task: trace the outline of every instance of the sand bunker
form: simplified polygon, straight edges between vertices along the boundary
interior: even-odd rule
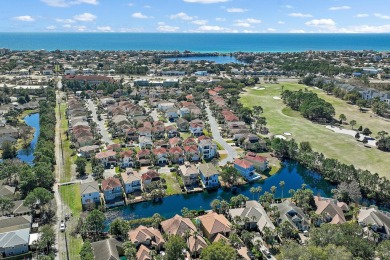
[[[286,137],[282,135],[276,135],[273,137],[281,139],[286,140]]]
[[[278,100],[280,100],[282,98],[275,96],[274,95],[273,99]]]
[[[284,135],[287,136],[291,136],[292,134],[288,132],[285,132]]]

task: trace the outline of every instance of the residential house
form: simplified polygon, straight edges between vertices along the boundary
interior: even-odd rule
[[[211,189],[219,187],[220,184],[218,179],[219,173],[218,171],[213,164],[209,163],[206,163],[198,165],[198,169],[201,180],[203,187],[207,189]]]
[[[183,150],[178,146],[174,146],[176,147],[171,147],[169,150],[170,159],[172,163],[176,164],[180,164],[184,163],[185,157]]]
[[[224,215],[220,214],[218,214],[215,212],[210,212],[210,213],[203,215],[199,217],[198,218],[201,224],[201,228],[205,237],[211,241],[213,241],[218,234],[223,234],[221,235],[227,236],[230,234],[231,230],[231,223],[226,219]]]
[[[128,236],[131,242],[137,247],[141,245],[158,250],[158,251],[162,249],[165,242],[164,238],[159,230],[152,227],[146,227],[141,225],[135,229],[128,232]]]
[[[188,145],[183,147],[185,153],[185,157],[188,161],[192,162],[196,162],[200,160],[200,154],[197,146],[195,145]]]
[[[141,166],[150,165],[151,163],[151,151],[146,149],[142,149],[137,152],[137,159],[140,165]]]
[[[169,109],[175,108],[175,103],[171,102],[161,101],[163,102],[159,102],[159,104],[157,106],[158,110],[162,111],[163,112],[167,111]]]
[[[189,129],[189,123],[186,119],[182,118],[178,118],[176,121],[176,124],[179,131],[183,132],[187,132]]]
[[[164,148],[156,148],[152,150],[153,155],[154,153],[155,159],[156,164],[163,165],[164,165],[168,163],[168,151]]]
[[[168,138],[178,137],[180,135],[177,129],[174,125],[168,125],[170,126],[166,126],[165,129]]]
[[[187,163],[185,165],[181,165],[179,168],[179,171],[182,177],[183,182],[185,186],[198,186],[199,180],[199,173],[197,169],[194,165]]]
[[[169,143],[170,147],[174,147],[181,146],[182,142],[182,139],[178,137],[174,137],[169,139]]]
[[[151,138],[152,137],[144,136],[140,136],[139,139],[139,144],[138,144],[140,148],[141,149],[149,148],[147,149],[149,149],[153,147],[153,142]]]
[[[275,230],[273,223],[260,203],[254,200],[246,201],[245,207],[233,209],[229,209],[228,213],[231,220],[235,220],[235,218],[240,217],[240,221],[238,221],[238,224],[241,224],[244,228],[249,229],[253,229],[257,228],[261,232],[263,232],[264,228],[267,227],[272,230]]]
[[[79,151],[80,155],[88,159],[90,158],[92,154],[95,154],[99,152],[100,150],[100,146],[96,145],[91,145],[93,146],[86,146],[79,148]]]
[[[147,137],[152,138],[152,136],[151,127],[144,127],[146,126],[138,128],[138,133],[139,137],[143,136]]]
[[[164,233],[168,235],[177,235],[182,237],[186,236],[187,231],[190,235],[191,234],[197,230],[196,227],[189,218],[185,218],[181,216],[176,214],[175,216],[169,219],[165,220],[161,222],[161,228]]]
[[[261,151],[266,149],[266,142],[262,139],[257,136],[258,135],[253,134],[249,134],[245,136],[243,141],[242,146],[245,150],[256,151]]]
[[[85,182],[81,183],[80,187],[80,191],[82,204],[83,207],[94,207],[95,205],[100,203],[100,194],[99,185],[97,181],[93,181],[91,182]]]
[[[247,161],[251,162],[257,171],[264,171],[268,169],[268,160],[266,157],[258,155],[254,153],[250,152],[249,151],[245,157],[244,155],[244,159]]]
[[[16,188],[8,185],[2,184],[0,184],[0,195],[2,198],[6,197],[13,200],[14,198],[14,196]]]
[[[381,211],[373,207],[369,208],[361,208],[359,212],[358,219],[358,223],[362,226],[368,229],[368,228],[372,229],[368,231],[379,233],[378,234],[380,235],[381,239],[390,239],[390,213],[383,211]]]
[[[211,159],[215,157],[217,153],[217,146],[212,140],[208,139],[202,139],[204,140],[200,140],[198,144],[198,149],[203,159]]]
[[[281,203],[275,204],[274,206],[278,207],[279,215],[279,224],[284,223],[282,222],[287,222],[294,228],[295,228],[300,231],[305,231],[309,230],[310,226],[310,222],[308,217],[305,214],[302,209],[296,206],[295,204],[288,200],[286,200]]]
[[[108,151],[100,152],[95,155],[95,158],[101,162],[105,167],[109,167],[112,165],[116,166],[117,162],[116,154],[118,154],[115,151],[109,150]]]
[[[124,204],[123,197],[123,192],[121,183],[119,179],[115,177],[110,177],[102,181],[101,186],[102,190],[104,194],[105,202],[107,207],[123,205]]]
[[[142,174],[141,177],[142,184],[142,188],[144,191],[148,189],[148,185],[149,186],[154,182],[160,181],[160,176],[156,171],[152,170],[148,170],[148,171]]]
[[[137,141],[138,139],[139,134],[138,133],[137,129],[133,127],[129,128],[128,127],[125,131],[126,142],[127,141]]]
[[[22,215],[24,216],[10,217],[0,217],[0,255],[3,257],[18,256],[16,255],[27,253],[29,250],[28,246],[29,242],[30,232],[32,219],[31,215]]]
[[[91,243],[93,255],[94,255],[94,260],[120,260],[124,255],[123,242],[120,241],[114,238],[107,238],[109,239],[102,240],[95,242]]]
[[[179,117],[177,109],[174,106],[173,108],[169,108],[165,110],[165,117],[171,122],[176,121]]]
[[[126,171],[128,172],[122,172],[121,174],[121,178],[124,190],[126,194],[128,194],[139,191],[142,191],[141,180],[141,176],[138,172],[130,170]]]
[[[153,259],[150,252],[151,252],[151,250],[142,244],[141,244],[136,254],[136,259],[139,260],[151,260]]]
[[[193,259],[197,259],[197,257],[199,257],[203,249],[207,247],[208,245],[203,237],[199,235],[193,235],[187,238],[187,246],[191,255],[191,256]]]
[[[253,181],[257,180],[261,178],[261,176],[255,172],[255,168],[253,164],[253,163],[244,159],[235,159],[234,162],[234,167],[242,176],[245,180],[249,181]]]
[[[183,142],[183,146],[197,145],[197,142],[195,138],[190,137],[186,138]]]
[[[203,121],[202,121],[198,119],[194,119],[196,120],[192,120],[189,124],[189,130],[193,136],[199,136],[203,135],[203,128],[204,126]]]
[[[322,218],[318,224],[322,222],[328,222],[332,224],[342,224],[346,222],[344,211],[346,211],[349,209],[347,205],[334,199],[324,198],[318,196],[314,196],[315,203],[317,208],[315,212],[317,214],[322,216]]]
[[[132,150],[127,150],[119,153],[121,158],[120,165],[121,169],[122,168],[134,167],[135,162],[134,159],[134,151]]]
[[[12,215],[15,216],[19,216],[24,215],[31,214],[31,208],[27,206],[24,206],[24,200],[15,200],[17,201],[13,201],[14,206],[8,211],[0,212],[0,216],[8,216]]]

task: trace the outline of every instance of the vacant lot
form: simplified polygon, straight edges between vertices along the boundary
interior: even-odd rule
[[[303,89],[307,86],[287,82],[277,84],[262,84],[265,90],[256,90],[248,88],[246,92],[241,95],[241,102],[246,106],[251,107],[257,105],[263,106],[264,112],[264,116],[267,118],[268,126],[272,134],[283,134],[286,132],[293,134],[290,138],[294,138],[297,142],[308,141],[312,144],[313,149],[324,154],[326,157],[339,159],[342,163],[353,164],[356,168],[366,169],[374,173],[390,178],[390,170],[388,166],[390,158],[389,153],[382,152],[375,148],[365,148],[362,143],[357,142],[353,137],[346,135],[333,133],[331,130],[326,129],[324,125],[316,124],[302,117],[297,111],[293,111],[285,106],[281,100],[273,98],[279,96],[283,85],[285,90],[296,90]],[[321,97],[334,105],[336,112],[336,119],[341,112],[346,115],[348,122],[353,119],[357,121],[357,126],[369,127],[375,135],[379,130],[390,130],[390,123],[384,121],[378,118],[370,117],[370,113],[360,113],[357,107],[348,104],[341,100],[326,94],[321,91],[310,88]],[[350,128],[349,125],[344,127]]]

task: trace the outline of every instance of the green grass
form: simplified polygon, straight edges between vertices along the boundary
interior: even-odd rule
[[[111,141],[116,144],[120,144],[121,142],[122,141],[118,138],[116,138]]]
[[[68,235],[68,239],[69,257],[70,259],[74,259],[76,260],[81,259],[79,254],[81,250],[83,243],[83,242],[82,238],[78,237],[75,237],[71,235]]]
[[[246,92],[242,94],[240,99],[244,106],[252,107],[259,104],[264,110],[264,115],[268,122],[267,126],[272,134],[281,134],[288,132],[292,134],[291,138],[293,138],[298,142],[309,141],[315,151],[322,152],[326,157],[337,159],[346,164],[353,164],[356,168],[367,169],[373,173],[377,172],[381,176],[385,176],[390,178],[390,173],[386,166],[388,162],[389,155],[375,148],[368,149],[364,147],[362,143],[358,142],[351,136],[335,133],[330,130],[326,129],[324,125],[316,124],[302,117],[299,113],[288,108],[284,105],[282,100],[275,100],[273,96],[280,96],[281,92],[281,86],[284,86],[284,90],[290,90],[295,91],[301,89],[307,88],[317,93],[320,97],[333,104],[336,111],[336,119],[339,114],[343,113],[347,116],[348,122],[354,118],[358,123],[357,126],[364,122],[364,125],[369,127],[374,133],[380,129],[388,129],[388,123],[377,118],[371,116],[367,113],[360,113],[357,107],[350,105],[343,101],[318,90],[313,89],[296,83],[287,83],[283,82],[278,84],[261,84],[267,89],[263,90],[255,90],[248,88]]]
[[[82,212],[82,208],[80,192],[80,185],[78,184],[70,184],[72,185],[68,185],[60,186],[59,190],[63,203],[67,205],[70,209],[72,212],[74,217],[79,217],[80,213]]]
[[[225,150],[223,146],[218,142],[214,140],[214,142],[217,146],[217,149],[220,150]]]
[[[169,173],[164,173],[160,175],[161,177],[162,178],[166,180],[167,189],[166,190],[166,195],[171,195],[178,194],[182,193],[179,183],[177,180],[175,175],[171,172]]]
[[[38,113],[40,111],[37,109],[26,109],[28,110],[24,110],[18,117],[19,117],[19,121],[23,122],[25,117],[29,115],[34,113]]]
[[[219,159],[222,160],[226,159],[228,156],[227,154],[220,154],[220,155]]]
[[[183,137],[181,138],[186,139],[192,136],[190,132],[180,132],[180,137]]]

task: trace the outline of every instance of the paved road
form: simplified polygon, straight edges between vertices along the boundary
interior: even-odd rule
[[[56,124],[55,133],[56,131],[55,140],[55,151],[56,161],[55,174],[56,182],[53,187],[55,200],[56,200],[57,209],[56,213],[57,221],[54,227],[54,229],[56,236],[56,242],[55,247],[58,253],[55,258],[56,260],[63,259],[63,257],[59,258],[61,254],[66,251],[64,235],[59,232],[60,221],[64,218],[63,208],[63,204],[61,200],[57,183],[60,183],[63,172],[63,160],[61,151],[60,138],[60,120],[58,110],[56,112]],[[61,102],[62,99],[61,92],[57,92],[57,102]]]
[[[96,106],[90,98],[87,102],[88,108],[92,113],[93,120],[97,123],[97,126],[100,130],[102,137],[101,139],[104,144],[108,143],[109,144],[113,144],[109,133],[108,132],[106,126],[105,128],[105,123],[106,119],[102,115],[102,119],[100,122],[97,118],[96,110],[97,112]]]
[[[221,137],[220,132],[218,128],[218,123],[217,123],[208,106],[206,106],[206,110],[210,126],[214,140],[218,142],[227,152],[227,158],[224,159],[219,162],[219,166],[223,166],[228,162],[233,162],[234,158],[238,157],[237,156],[237,153],[235,149],[231,146]]]

